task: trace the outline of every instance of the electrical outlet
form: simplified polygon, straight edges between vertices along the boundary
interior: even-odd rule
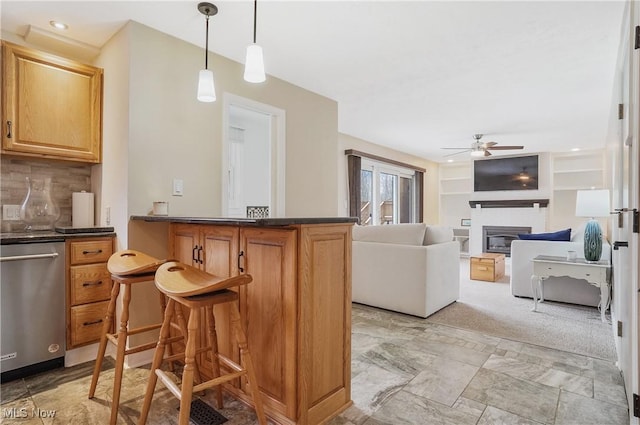
[[[3,220],[12,221],[20,220],[20,205],[3,205],[3,213],[2,218]]]
[[[105,207],[105,221],[107,226],[109,226],[111,223],[111,210],[110,206],[106,206],[108,207]]]

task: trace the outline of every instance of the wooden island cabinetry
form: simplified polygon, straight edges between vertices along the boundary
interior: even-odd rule
[[[102,69],[3,41],[2,48],[2,153],[6,154],[92,163],[101,163],[102,133],[102,93],[103,73]]]
[[[257,370],[257,376],[266,412],[276,422],[284,424],[319,424],[336,415],[351,405],[350,383],[351,373],[351,220],[339,222],[300,224],[274,225],[255,225],[255,221],[232,221],[228,224],[199,224],[172,222],[170,226],[169,249],[171,257],[217,275],[226,276],[247,273],[253,277],[252,283],[240,289],[240,313]],[[215,313],[221,352],[235,359],[239,358],[239,351],[232,342],[226,312],[219,308]],[[225,387],[228,391],[249,404],[243,382]],[[210,374],[205,361],[200,370],[205,374]]]

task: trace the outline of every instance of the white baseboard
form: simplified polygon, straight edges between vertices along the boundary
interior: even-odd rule
[[[153,363],[152,362],[155,350],[148,350],[142,352],[130,354],[131,355],[126,356],[125,361],[125,368],[133,368]]]
[[[93,344],[66,351],[65,356],[65,367],[69,367],[77,365],[83,363],[96,360],[98,348],[98,343]],[[113,357],[115,356],[115,352],[114,347],[109,344],[106,351],[106,355],[110,355]]]
[[[70,350],[65,353],[65,367],[71,367],[79,364],[96,360],[98,348],[98,343],[89,345]],[[148,350],[143,352],[130,354],[125,359],[125,368],[132,368],[142,366],[151,363],[154,355],[154,350]],[[111,356],[114,360],[116,356],[115,347],[111,344],[107,344],[106,356]]]

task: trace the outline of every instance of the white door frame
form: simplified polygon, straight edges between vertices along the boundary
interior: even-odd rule
[[[631,47],[630,54],[631,69],[630,100],[629,116],[631,121],[631,133],[632,137],[630,151],[631,158],[629,166],[629,208],[634,209],[640,209],[640,120],[639,116],[640,110],[640,50]],[[640,264],[637,260],[640,255],[640,237],[638,233],[630,232],[629,245],[631,257],[636,259],[636,267],[632,268],[631,289],[633,300],[633,306],[631,320],[632,346],[632,383],[631,387],[634,394],[640,394]],[[629,38],[633,40],[635,27],[640,25],[640,4],[636,1],[629,3],[631,24],[629,30]],[[629,404],[630,423],[639,425],[640,419],[633,416],[633,404]]]
[[[274,154],[274,161],[271,167],[272,192],[270,210],[270,217],[283,217],[285,213],[285,180],[286,158],[286,115],[285,110],[226,92],[223,95],[223,118],[222,141],[222,160],[221,175],[222,187],[221,196],[222,216],[227,216],[229,209],[228,201],[229,181],[228,174],[229,166],[229,137],[228,130],[230,123],[230,107],[233,106],[258,112],[271,116],[273,125],[271,141],[271,150]]]

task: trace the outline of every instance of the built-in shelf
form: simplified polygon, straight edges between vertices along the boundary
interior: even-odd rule
[[[551,186],[553,197],[553,202],[550,209],[550,216],[549,229],[554,230],[578,226],[579,221],[575,216],[575,203],[577,191],[595,188],[600,189],[605,188],[605,157],[603,149],[577,152],[554,154],[552,160],[552,181]]]
[[[439,182],[440,224],[456,228],[460,226],[461,220],[470,218],[470,210],[468,204],[472,190],[472,161],[441,164],[439,170]]]
[[[451,181],[462,180],[466,180],[470,181],[470,177],[452,177],[448,178],[441,178],[440,181]]]
[[[535,207],[536,203],[540,207],[546,207],[549,203],[549,199],[518,199],[514,200],[475,200],[469,201],[470,208],[476,208],[477,205],[479,205],[483,208],[530,208]]]
[[[603,168],[587,168],[583,169],[563,170],[554,170],[554,174],[573,173],[594,173],[594,172],[598,173],[603,172]]]
[[[603,187],[601,186],[589,186],[588,188],[583,186],[568,186],[566,187],[556,187],[552,190],[555,191],[573,191],[591,189],[603,189]]]

